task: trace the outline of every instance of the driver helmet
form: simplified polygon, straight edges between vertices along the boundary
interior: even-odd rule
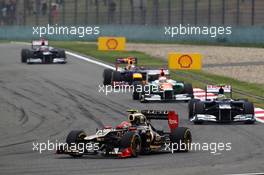
[[[162,77],[159,77],[159,83],[165,83],[167,80],[168,79],[164,76],[160,76]]]
[[[145,116],[141,114],[142,115],[135,114],[137,115],[130,114],[128,118],[129,118],[130,123],[133,125],[141,125],[146,124],[146,117]]]
[[[218,94],[217,99],[217,100],[221,100],[226,99],[226,96],[223,94]]]

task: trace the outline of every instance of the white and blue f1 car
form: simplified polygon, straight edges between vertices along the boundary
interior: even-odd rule
[[[197,99],[192,99],[189,103],[189,120],[196,124],[201,124],[204,122],[243,122],[246,124],[252,124],[256,121],[254,111],[254,106],[252,102],[250,102],[246,99],[232,99],[232,89],[230,85],[207,85],[205,95],[207,98],[207,93],[219,93],[216,99],[210,100],[205,97],[205,102]],[[231,98],[227,98],[223,93],[229,93]]]
[[[21,54],[21,62],[30,64],[37,63],[51,64],[52,63],[59,63],[63,64],[66,63],[66,55],[64,50],[60,49],[54,48],[48,45],[48,41],[43,39],[40,40],[32,41],[32,48],[30,49],[22,49]]]

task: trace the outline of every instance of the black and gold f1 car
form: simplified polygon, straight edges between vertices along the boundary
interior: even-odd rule
[[[196,124],[201,124],[205,122],[242,122],[246,124],[252,124],[256,121],[255,116],[253,103],[248,101],[247,99],[232,99],[232,89],[230,85],[207,85],[205,93],[205,101],[197,100],[199,99],[194,99],[189,102],[189,120]],[[215,99],[211,100],[207,99],[207,93],[218,93]],[[230,98],[225,97],[225,93],[230,93]]]
[[[68,135],[66,141],[67,144],[58,148],[57,153],[60,154],[67,154],[75,157],[79,157],[85,155],[95,155],[99,154],[105,156],[113,156],[122,158],[131,157],[136,157],[140,154],[147,154],[159,151],[173,151],[188,152],[192,139],[191,131],[185,127],[178,127],[178,114],[173,111],[144,110],[140,112],[133,110],[129,110],[128,121],[125,121],[115,127],[107,127],[100,129],[93,135],[87,136],[82,130],[71,131]],[[169,132],[155,129],[151,123],[151,120],[167,120],[170,130]]]

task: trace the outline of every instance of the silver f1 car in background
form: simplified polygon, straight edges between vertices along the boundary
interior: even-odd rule
[[[252,102],[250,102],[246,99],[232,99],[232,89],[230,85],[207,85],[205,93],[205,101],[197,100],[199,99],[194,99],[189,102],[189,120],[196,124],[201,124],[204,122],[243,122],[246,124],[252,124],[256,121],[254,111],[254,106]],[[207,99],[207,93],[218,93],[218,97],[212,100]],[[230,93],[230,98],[225,97],[225,93]]]
[[[21,54],[21,62],[30,64],[37,63],[51,64],[52,63],[59,63],[63,64],[66,63],[66,55],[64,50],[60,49],[54,48],[48,45],[48,41],[43,39],[42,40],[38,40],[32,41],[32,48],[30,49],[22,49]]]

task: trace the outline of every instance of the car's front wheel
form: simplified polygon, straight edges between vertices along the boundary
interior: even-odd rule
[[[246,101],[244,103],[244,114],[249,114],[253,116],[255,115],[254,108],[254,107],[253,103]],[[246,124],[254,124],[255,122],[255,120],[249,120],[244,123]]]
[[[66,58],[66,55],[65,50],[58,50],[58,58]]]
[[[112,81],[112,77],[113,71],[112,69],[105,69],[103,73],[103,84],[106,85],[111,85]]]
[[[29,52],[29,50],[27,49],[22,49],[21,54],[21,61],[22,63],[26,63],[27,61],[28,56]]]
[[[141,139],[139,135],[137,133],[133,132],[129,132],[125,133],[121,139],[120,144],[122,149],[126,149],[127,148],[131,149],[131,156],[133,157],[137,157],[141,150]]]
[[[85,136],[86,138],[86,133],[84,131],[80,130],[74,130],[72,131],[68,134],[68,135],[66,139],[66,143],[68,144],[68,147],[73,146],[77,147],[78,149],[78,144],[84,141]],[[74,153],[69,154],[73,157],[81,157],[82,155],[83,154],[75,153]]]

